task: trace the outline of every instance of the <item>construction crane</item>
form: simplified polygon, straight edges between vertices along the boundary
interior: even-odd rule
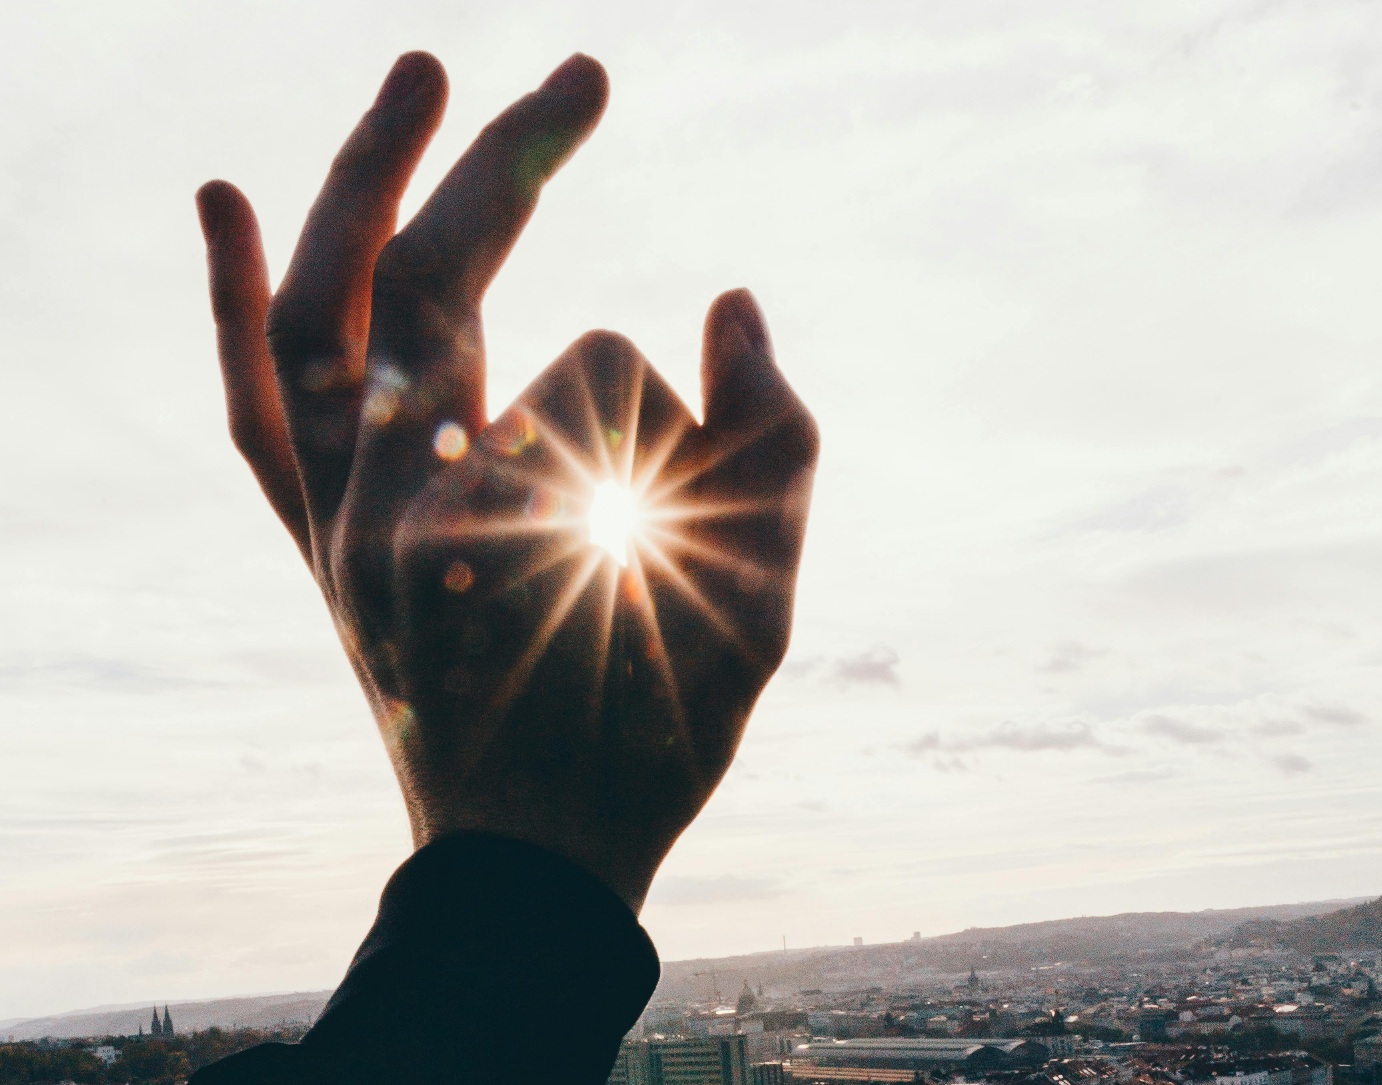
[[[708,976],[711,978],[715,1001],[718,1006],[722,1001],[718,984],[717,972],[713,968],[707,971],[694,972],[693,977],[703,977]]]

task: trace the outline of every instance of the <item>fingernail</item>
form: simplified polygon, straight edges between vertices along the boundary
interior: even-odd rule
[[[589,85],[592,68],[598,68],[598,63],[585,54],[575,53],[555,69],[540,86],[542,91],[564,96],[575,95]]]

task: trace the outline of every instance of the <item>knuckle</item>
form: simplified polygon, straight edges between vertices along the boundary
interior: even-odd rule
[[[241,396],[228,396],[227,415],[227,426],[233,447],[258,472],[258,461],[265,458],[273,443],[270,425],[255,408],[254,402]]]
[[[312,310],[316,307],[291,297],[276,298],[269,306],[265,322],[265,335],[272,355],[281,373],[287,370],[295,370],[315,360],[341,358],[350,353],[353,347],[338,328],[323,323]]]
[[[637,350],[631,340],[623,334],[605,329],[595,329],[582,334],[573,345],[573,349],[586,356],[597,358],[620,359],[637,354]]]
[[[357,602],[377,598],[384,592],[388,577],[388,549],[352,533],[338,537],[329,554],[328,566],[332,582],[342,595]]]
[[[792,428],[798,455],[803,463],[808,466],[814,466],[819,457],[821,442],[820,428],[814,417],[805,407],[799,404],[796,420]]]
[[[230,417],[228,426],[232,444],[240,455],[253,467],[258,456],[261,445],[260,434],[257,427],[240,416],[234,414]]]
[[[373,117],[367,117],[366,124],[357,129],[335,155],[330,166],[328,175],[333,182],[339,182],[350,179],[369,170],[377,157],[377,139],[369,122]]]
[[[585,333],[576,340],[566,354],[573,363],[584,369],[591,378],[603,383],[610,379],[641,369],[646,363],[630,339],[619,333],[602,329],[596,329]]]
[[[800,470],[812,470],[818,461],[821,442],[820,429],[815,419],[791,391],[784,387],[786,402],[781,404],[776,424],[765,435],[766,445],[781,469],[795,473]]]
[[[415,293],[436,276],[439,262],[432,246],[423,239],[405,231],[392,237],[381,250],[375,264],[374,275],[374,286],[377,291],[383,290],[392,293]]]

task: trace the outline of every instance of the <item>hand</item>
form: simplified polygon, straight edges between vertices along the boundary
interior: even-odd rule
[[[534,209],[541,186],[595,127],[608,95],[604,71],[578,54],[484,129],[411,223],[394,236],[398,200],[445,107],[446,75],[432,56],[405,54],[333,164],[278,293],[271,298],[257,224],[247,200],[228,182],[211,182],[198,192],[231,432],[277,513],[310,563],[380,727],[407,804],[416,846],[461,829],[532,841],[581,864],[639,910],[657,867],[726,773],[754,703],[784,655],[817,447],[816,427],[777,369],[759,311],[746,290],[720,296],[706,319],[703,355],[704,424],[700,426],[628,341],[605,331],[583,336],[493,423],[486,422],[481,297]],[[599,547],[597,494],[632,502],[637,522],[628,542]]]

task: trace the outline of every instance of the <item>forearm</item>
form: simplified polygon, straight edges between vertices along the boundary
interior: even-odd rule
[[[624,1034],[635,1022],[658,980],[656,951],[630,911],[614,893],[570,862],[530,845],[494,837],[462,835],[443,838],[420,850],[398,870],[384,891],[378,919],[320,1020],[299,1046],[267,1045],[199,1071],[192,1085],[371,1083],[465,1082],[469,1085],[543,1083],[558,1077],[575,1085],[602,1085]]]

